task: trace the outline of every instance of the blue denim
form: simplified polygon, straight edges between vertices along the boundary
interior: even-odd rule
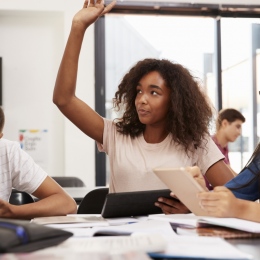
[[[226,187],[230,189],[237,198],[242,199],[253,201],[254,201],[260,198],[259,183],[259,178],[256,178],[253,182],[249,184],[250,181],[260,174],[260,155],[257,155],[247,167],[239,173],[236,177],[225,184]]]

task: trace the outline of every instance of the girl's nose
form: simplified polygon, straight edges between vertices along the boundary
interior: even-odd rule
[[[143,94],[140,99],[140,102],[144,104],[147,104],[147,96],[144,94]]]

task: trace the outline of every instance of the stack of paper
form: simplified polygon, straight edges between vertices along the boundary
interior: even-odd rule
[[[214,226],[212,225],[231,228],[248,232],[256,233],[260,233],[260,223],[251,221],[234,218],[226,218],[206,217],[196,216],[193,214],[174,214],[168,215],[160,214],[156,214],[154,215],[150,215],[147,219],[165,221],[176,224],[176,226],[178,225],[181,227],[193,228],[197,227]]]
[[[100,227],[109,226],[109,224],[105,219],[100,216],[91,215],[82,217],[79,215],[75,215],[73,216],[62,216],[44,217],[40,217],[32,219],[31,223],[32,222],[37,224],[46,225],[53,227],[62,229],[69,228],[89,227],[100,226]]]

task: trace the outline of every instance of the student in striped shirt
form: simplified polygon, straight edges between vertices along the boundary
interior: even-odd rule
[[[4,112],[0,106],[0,218],[8,218],[31,219],[35,217],[63,215],[76,212],[76,204],[74,200],[40,167],[33,160],[26,152],[21,149],[19,143],[3,138],[3,130],[5,119]],[[12,191],[12,187],[20,191],[24,191],[37,197],[39,200],[35,203],[20,205],[13,205],[8,202]]]

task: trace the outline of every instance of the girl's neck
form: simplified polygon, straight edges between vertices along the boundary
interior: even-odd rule
[[[168,133],[163,129],[164,130],[159,129],[146,127],[143,134],[144,138],[147,143],[159,143],[161,142],[167,137]]]

